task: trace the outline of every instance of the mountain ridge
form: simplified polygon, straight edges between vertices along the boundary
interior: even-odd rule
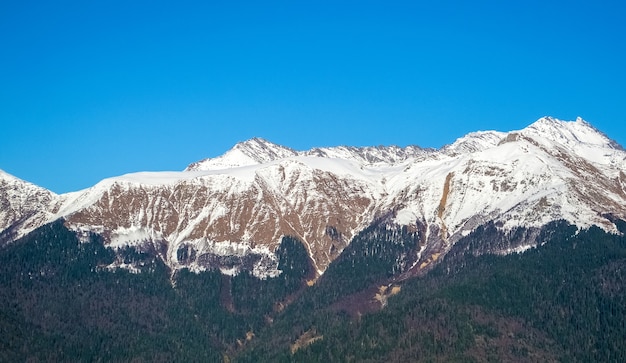
[[[161,257],[170,268],[219,269],[224,273],[235,274],[242,270],[238,266],[206,264],[228,255],[255,256],[256,264],[250,268],[257,277],[272,276],[279,273],[274,253],[282,236],[294,236],[304,244],[319,275],[343,250],[357,233],[375,222],[423,230],[416,264],[426,266],[476,227],[489,221],[499,221],[501,228],[510,229],[519,226],[538,227],[556,219],[564,219],[580,227],[597,225],[608,231],[618,232],[607,215],[626,217],[626,153],[623,148],[584,120],[565,121],[545,116],[522,130],[508,132],[484,131],[470,133],[439,149],[424,149],[417,146],[357,147],[342,146],[298,151],[257,138],[239,143],[221,156],[192,163],[183,172],[140,172],[106,179],[85,190],[59,195],[39,189],[33,195],[31,183],[5,183],[0,190],[0,201],[6,205],[0,229],[8,242],[40,225],[62,217],[73,230],[101,233],[111,248],[130,246],[162,250]],[[181,250],[191,250],[196,259],[178,260]],[[33,200],[31,204],[15,204],[17,194]]]

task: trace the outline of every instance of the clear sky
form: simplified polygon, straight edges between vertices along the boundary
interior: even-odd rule
[[[59,193],[87,188],[104,178],[141,170],[182,170],[191,162],[220,155],[238,142],[256,136],[300,150],[316,146],[353,145],[386,145],[440,147],[473,130],[509,131],[523,128],[545,114],[570,121],[579,115],[620,143],[626,146],[626,9],[623,1],[445,1],[313,1],[127,1],[39,1],[5,0],[0,2],[0,169]]]

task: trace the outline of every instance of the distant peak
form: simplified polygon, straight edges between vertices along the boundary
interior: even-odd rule
[[[550,116],[545,116],[540,118],[529,126],[530,127],[561,127],[569,121],[564,121],[554,117]]]
[[[252,137],[254,138],[247,139],[247,140],[236,143],[235,146],[241,145],[258,144],[270,144],[277,145],[263,138],[259,137]]]
[[[556,127],[561,127],[573,124],[583,125],[585,126],[592,127],[590,123],[586,121],[581,117],[579,116],[573,121],[569,121],[563,120],[550,116],[545,116],[540,118],[529,126],[538,125],[544,125]]]
[[[444,152],[456,154],[457,153],[472,153],[488,149],[497,146],[506,135],[505,133],[496,131],[477,131],[475,132],[471,132],[464,136],[459,138],[453,143],[442,148]]]
[[[529,136],[537,136],[551,141],[561,145],[568,145],[572,147],[583,144],[591,145],[604,146],[622,149],[617,143],[609,138],[602,132],[581,117],[577,117],[575,121],[566,121],[547,116],[541,118],[520,132]]]
[[[568,125],[576,123],[583,125],[589,125],[585,122],[583,123],[578,121],[578,119],[575,121],[565,121],[549,116],[545,116],[540,118],[536,121],[528,126],[525,130],[535,130],[539,132],[545,133],[549,130],[561,130],[568,129]]]
[[[552,123],[556,121],[557,121],[557,119],[551,116],[544,116],[540,118],[534,123]]]
[[[215,158],[206,159],[190,164],[185,170],[189,171],[196,170],[215,170],[260,164],[268,162],[299,155],[292,149],[271,142],[259,137],[255,137],[245,141],[239,142],[223,155]]]
[[[273,160],[297,155],[296,151],[292,149],[269,141],[259,137],[255,137],[238,143],[232,148],[242,151],[250,157],[260,162]]]
[[[260,148],[271,149],[286,149],[291,150],[291,149],[278,144],[272,142],[260,137],[254,137],[244,141],[239,142],[234,145],[233,149],[237,148],[238,149]]]

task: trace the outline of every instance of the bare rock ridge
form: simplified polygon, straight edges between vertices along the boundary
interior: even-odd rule
[[[112,248],[154,249],[172,269],[189,268],[193,270],[216,269],[233,275],[245,268],[261,278],[278,274],[275,251],[283,236],[291,235],[303,242],[319,275],[342,252],[356,234],[375,222],[384,223],[390,228],[405,226],[423,231],[416,266],[424,267],[451,248],[458,240],[486,222],[492,221],[505,231],[517,227],[540,227],[554,220],[564,219],[580,227],[597,225],[608,231],[617,232],[610,216],[626,218],[626,150],[584,120],[565,121],[544,117],[522,130],[508,132],[486,131],[471,133],[440,149],[424,149],[416,146],[400,147],[332,147],[298,151],[258,138],[239,143],[221,156],[192,163],[182,172],[135,173],[107,179],[86,190],[58,195],[0,171],[0,243],[7,243],[50,221],[63,217],[68,226],[78,232],[90,231],[102,234]],[[531,245],[541,241],[527,241]]]

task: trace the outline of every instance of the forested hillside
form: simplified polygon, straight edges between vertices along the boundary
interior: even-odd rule
[[[458,244],[437,267],[424,277],[411,279],[401,284],[401,292],[389,297],[385,307],[377,312],[357,315],[345,304],[338,305],[325,298],[334,289],[321,284],[308,291],[307,299],[295,304],[241,357],[241,361],[312,361],[398,362],[415,361],[454,361],[463,362],[504,361],[617,362],[626,359],[626,347],[623,343],[626,334],[626,239],[622,236],[610,235],[597,228],[577,232],[576,228],[558,221],[540,231],[540,239],[544,244],[520,254],[474,256],[473,244],[500,239],[498,229],[491,225],[479,229]],[[334,270],[330,268],[324,279],[340,283],[342,276],[333,276]],[[301,337],[309,338],[310,345],[296,344]],[[374,294],[356,294],[361,299]],[[357,304],[364,305],[356,299],[351,300]],[[623,221],[618,224],[625,231]]]
[[[89,242],[81,242],[60,221],[40,228],[26,237],[0,250],[0,361],[11,362],[31,360],[54,361],[222,361],[224,354],[234,350],[255,332],[275,310],[277,304],[302,286],[309,269],[306,252],[300,242],[286,238],[279,249],[280,266],[285,273],[274,279],[260,280],[244,274],[235,277],[223,276],[216,272],[193,273],[183,269],[174,276],[157,258],[128,249],[124,254],[127,263],[141,261],[142,273],[132,273],[123,269],[107,269],[115,257],[111,250],[104,247],[99,237],[94,234]]]
[[[623,361],[626,355],[626,237],[608,234],[596,227],[581,231],[563,222],[552,223],[540,231],[514,230],[508,237],[522,238],[525,233],[537,233],[542,244],[521,254],[487,255],[484,246],[501,242],[503,234],[493,223],[482,227],[457,243],[441,262],[425,276],[404,279],[419,248],[418,235],[405,229],[373,227],[361,232],[315,284],[310,287],[314,274],[304,246],[293,238],[284,238],[278,251],[280,276],[262,281],[246,273],[231,278],[212,271],[198,273],[182,270],[173,275],[156,257],[130,249],[116,255],[95,235],[82,242],[59,221],[45,226],[0,250],[0,361],[215,361],[266,362],[341,361],[368,362],[445,361],[519,361],[524,362]],[[116,257],[142,267],[140,273],[108,268]],[[622,230],[626,230],[624,222],[617,222]]]

